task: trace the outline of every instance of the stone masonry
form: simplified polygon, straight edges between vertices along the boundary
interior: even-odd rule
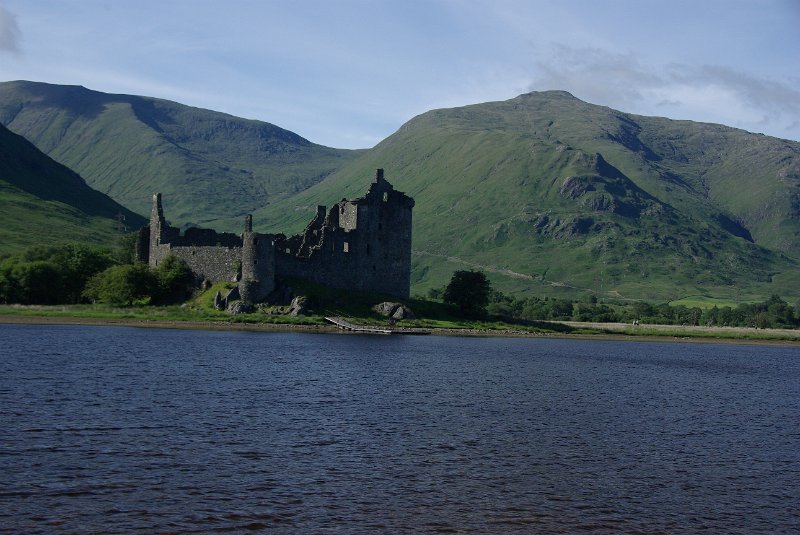
[[[189,228],[182,236],[179,229],[169,226],[164,217],[160,193],[154,194],[150,225],[141,229],[137,239],[137,259],[155,267],[171,254],[185,261],[198,278],[214,282],[239,278],[239,292],[243,301],[251,303],[263,301],[275,288],[277,278],[300,278],[338,289],[378,293],[407,299],[410,290],[411,236],[413,199],[396,190],[384,178],[382,169],[378,169],[374,180],[365,196],[352,200],[344,199],[328,210],[322,205],[302,234],[291,236],[256,233],[252,231],[252,216],[246,216],[244,234],[218,233],[209,229]]]

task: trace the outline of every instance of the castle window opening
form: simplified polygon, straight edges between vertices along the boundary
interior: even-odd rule
[[[348,251],[349,253],[349,242],[344,242],[343,245],[343,252],[347,253]]]
[[[384,192],[383,195],[383,202],[388,202],[388,192]]]

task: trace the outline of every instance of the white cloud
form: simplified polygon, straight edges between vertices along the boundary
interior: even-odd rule
[[[538,75],[530,89],[564,89],[587,101],[612,107],[623,111],[648,115],[667,115],[674,118],[716,122],[748,130],[765,132],[775,136],[799,139],[800,93],[795,82],[762,78],[717,65],[695,66],[675,63],[667,65],[643,65],[634,53],[620,54],[594,48],[573,48],[562,45],[553,45],[551,54],[537,63]]]
[[[574,49],[564,45],[554,45],[545,60],[540,59],[537,66],[541,74],[533,85],[537,89],[554,89],[571,91],[577,95],[599,103],[630,108],[630,103],[645,100],[644,91],[652,87],[657,87],[663,84],[663,80],[656,74],[641,66],[636,57],[631,54],[613,53],[595,48]]]
[[[21,39],[21,35],[16,20],[16,16],[1,6],[0,7],[0,51],[14,52],[15,53],[19,51],[19,43]]]

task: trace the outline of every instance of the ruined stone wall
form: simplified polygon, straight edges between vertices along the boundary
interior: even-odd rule
[[[339,202],[328,211],[322,205],[302,234],[295,236],[257,234],[252,232],[252,220],[248,215],[243,236],[216,232],[208,229],[189,229],[182,236],[178,229],[169,226],[164,219],[160,194],[154,195],[149,231],[140,233],[136,256],[146,256],[151,267],[156,268],[170,253],[184,260],[197,276],[213,281],[234,280],[237,263],[243,268],[239,292],[251,302],[258,302],[274,289],[276,277],[300,278],[339,289],[378,293],[404,298],[410,296],[411,236],[413,199],[394,189],[383,177],[383,171],[379,170],[365,197]]]
[[[237,273],[237,265],[241,263],[242,247],[206,246],[172,246],[167,244],[159,246],[154,255],[151,250],[151,267],[156,268],[163,259],[170,254],[186,262],[190,269],[201,279],[208,279],[213,282],[224,281],[233,281]]]
[[[300,278],[339,289],[365,290],[358,285],[357,259],[355,254],[351,254],[344,249],[355,250],[357,237],[355,232],[347,232],[342,229],[326,226],[320,230],[320,243],[311,248],[308,257],[296,256],[277,248],[275,255],[275,264],[276,274],[280,277],[289,277]]]
[[[139,262],[148,263],[150,254],[150,226],[149,225],[139,229],[137,236],[135,247],[135,259]]]
[[[342,201],[337,205],[339,208],[339,225],[346,230],[354,230],[358,228],[358,206],[357,202]]]
[[[384,180],[372,184],[370,191],[358,207],[359,239],[357,243],[357,264],[356,269],[359,274],[358,285],[368,291],[376,291],[402,297],[408,297],[410,288],[411,248],[411,232],[413,200],[394,189]]]
[[[338,203],[330,210],[321,228],[309,224],[303,235],[303,254],[298,254],[285,244],[298,241],[295,237],[277,241],[276,270],[278,276],[303,278],[325,285],[341,289],[386,294],[399,297],[408,297],[410,289],[411,243],[411,213],[414,203],[411,198],[393,189],[380,170],[366,197]]]
[[[412,216],[411,207],[408,203],[409,198],[398,192],[389,192],[387,199],[382,195],[370,198],[368,203],[358,208],[364,214],[358,218],[361,223],[357,269],[360,274],[360,283],[364,288],[402,297],[408,297],[410,289],[411,245],[411,234]]]
[[[163,214],[161,195],[158,193],[153,195],[153,204],[148,236],[143,231],[137,240],[137,256],[146,252],[150,267],[155,269],[170,254],[184,261],[199,278],[208,279],[213,282],[233,280],[237,273],[237,265],[241,263],[242,251],[242,239],[238,235],[227,233],[218,233],[212,229],[190,228],[182,236],[179,229],[168,225]],[[143,241],[149,237],[149,247],[138,241]]]

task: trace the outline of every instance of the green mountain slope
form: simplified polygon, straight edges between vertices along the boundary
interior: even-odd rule
[[[480,268],[488,271],[495,284],[505,291],[545,293],[588,293],[621,298],[676,299],[692,293],[742,299],[763,297],[775,291],[789,297],[800,297],[800,279],[796,259],[800,257],[800,144],[754,134],[722,126],[631,115],[581,101],[562,91],[525,94],[511,100],[428,112],[413,119],[358,160],[315,187],[254,213],[254,222],[269,230],[299,229],[309,219],[316,204],[330,204],[343,197],[362,195],[377,167],[384,167],[389,181],[415,198],[413,291],[444,285],[454,269]]]
[[[0,254],[17,252],[31,245],[53,245],[66,242],[85,242],[112,245],[119,235],[120,215],[124,216],[124,224],[133,230],[145,224],[145,219],[121,206],[107,196],[88,187],[80,176],[42,153],[22,137],[0,125]]]
[[[191,107],[168,101],[146,97],[106,94],[79,87],[18,81],[0,83],[0,123],[29,140],[54,159],[81,174],[89,185],[141,214],[149,214],[151,194],[159,190],[170,205],[170,220],[177,225],[199,224],[206,227],[221,218],[242,215],[303,190],[327,176],[364,152],[329,148],[314,144],[296,134],[267,123],[237,118],[226,114]],[[239,230],[239,217],[234,227],[219,230]]]

